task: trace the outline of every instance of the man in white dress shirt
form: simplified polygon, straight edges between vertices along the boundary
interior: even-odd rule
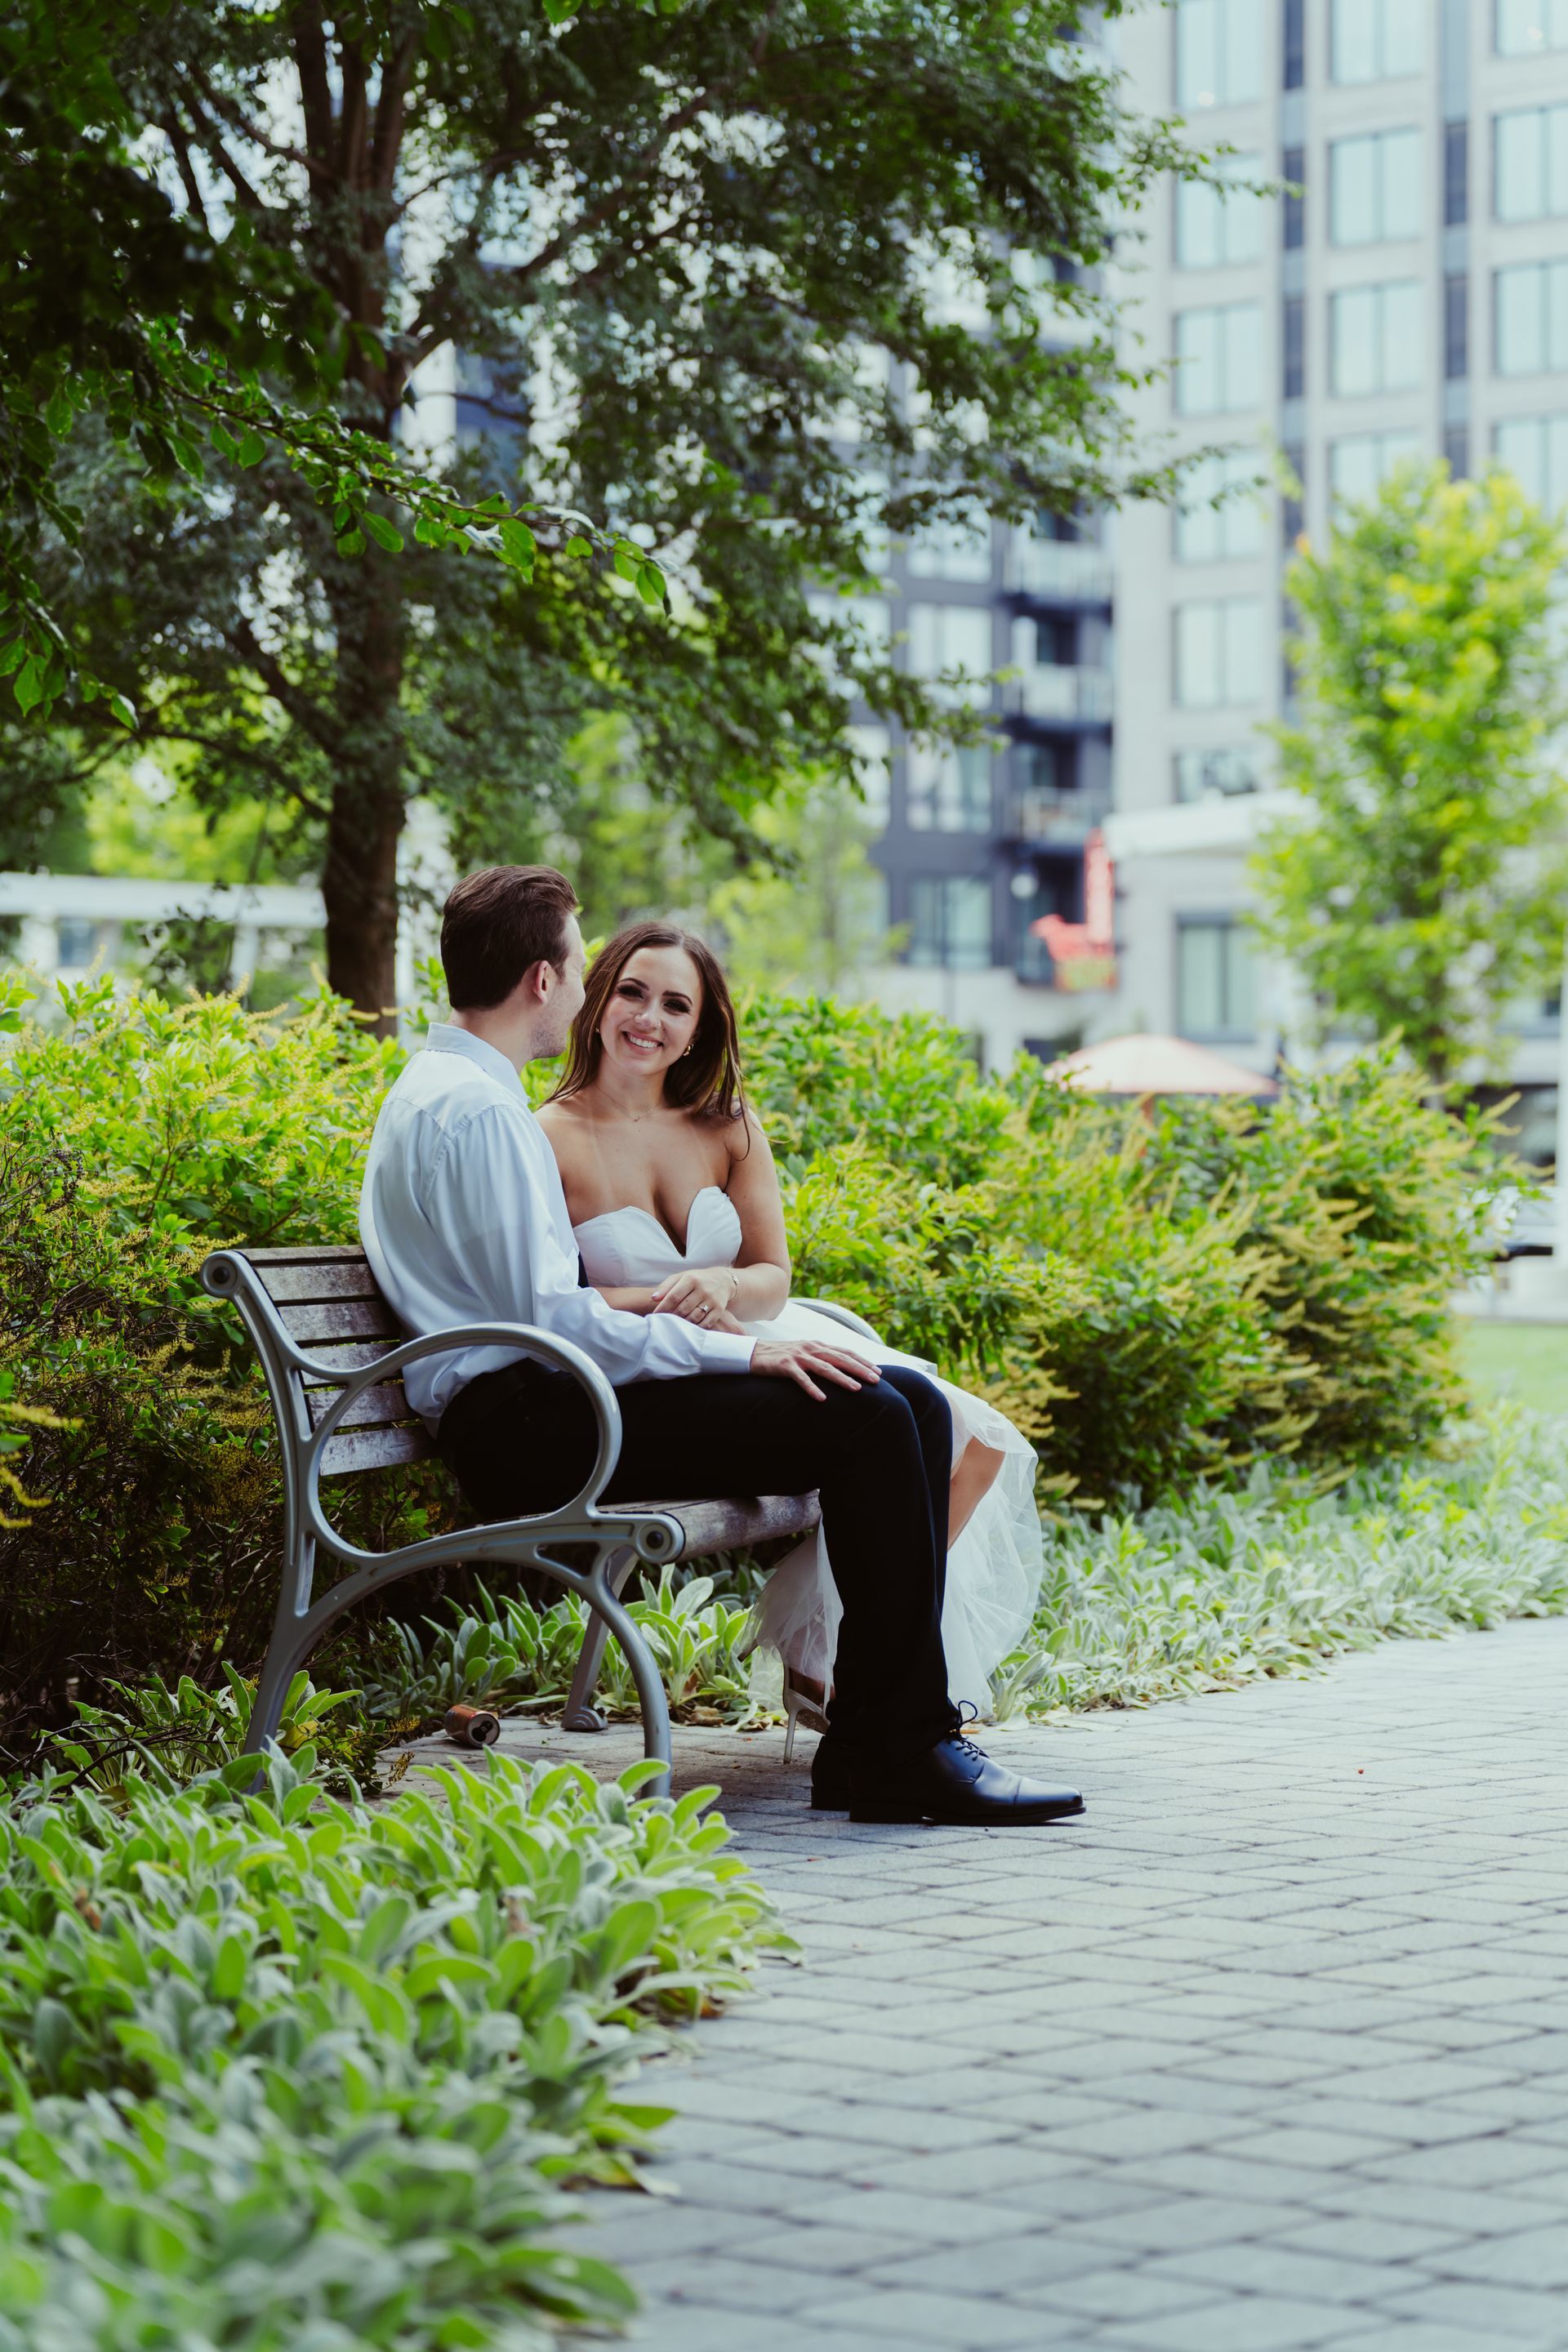
[[[378,1282],[412,1336],[484,1320],[530,1323],[578,1344],[618,1388],[624,1445],[605,1499],[818,1492],[844,1609],[829,1723],[813,1766],[813,1804],[867,1820],[1037,1823],[1082,1810],[1076,1791],[1045,1790],[999,1768],[961,1733],[948,1695],[940,1630],[952,1431],[947,1403],[923,1376],[893,1367],[879,1374],[847,1349],[710,1331],[672,1314],[629,1315],[584,1286],[556,1161],[519,1082],[524,1065],[560,1052],[584,997],[584,954],[571,885],[550,867],[494,867],[459,882],[444,909],[442,955],[453,1019],[434,1028],[384,1100],[372,1141],[361,1199],[361,1237]],[[497,1520],[549,1507],[579,1490],[595,1449],[595,1418],[578,1382],[513,1349],[469,1347],[423,1360],[405,1374],[406,1391],[480,1519]]]

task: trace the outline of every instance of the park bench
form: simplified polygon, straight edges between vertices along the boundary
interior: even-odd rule
[[[260,1359],[271,1400],[283,1472],[285,1513],[282,1576],[274,1627],[259,1679],[245,1748],[258,1754],[276,1734],[290,1683],[331,1625],[357,1602],[424,1569],[454,1561],[538,1569],[580,1596],[591,1612],[563,1718],[569,1729],[603,1730],[604,1718],[592,1704],[608,1635],[619,1642],[638,1694],[646,1754],[662,1766],[653,1790],[667,1793],[671,1750],[668,1708],[657,1666],[620,1599],[632,1570],[804,1533],[818,1522],[816,1495],[652,1501],[602,1507],[600,1499],[619,1455],[622,1420],[614,1389],[598,1367],[575,1345],[531,1326],[489,1321],[408,1340],[379,1288],[363,1250],[339,1246],[217,1251],[202,1266],[205,1290],[235,1305]],[[385,1552],[368,1552],[346,1541],[323,1513],[320,1482],[422,1459],[435,1448],[403,1390],[403,1369],[421,1357],[471,1345],[516,1346],[578,1379],[595,1412],[598,1451],[590,1475],[578,1494],[549,1513],[462,1528]],[[317,1554],[327,1553],[346,1571],[317,1599],[314,1592]],[[810,1302],[849,1328],[869,1330],[858,1318],[826,1302]],[[574,1547],[593,1548],[585,1569],[556,1556]]]

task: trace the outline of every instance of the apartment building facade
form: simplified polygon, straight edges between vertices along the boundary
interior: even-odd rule
[[[1445,455],[1459,475],[1500,460],[1547,505],[1568,502],[1568,0],[1179,0],[1123,21],[1119,48],[1135,101],[1237,149],[1236,176],[1289,181],[1301,193],[1267,198],[1166,186],[1150,207],[1118,278],[1129,333],[1175,362],[1170,381],[1142,399],[1140,426],[1184,452],[1219,445],[1178,512],[1142,506],[1120,518],[1115,614],[1122,662],[1115,717],[1121,1024],[1179,1032],[1265,1067],[1298,1025],[1288,976],[1258,958],[1247,935],[1247,856],[1270,799],[1273,751],[1263,728],[1288,707],[1283,571],[1300,531],[1321,538],[1338,500],[1363,497],[1409,454]],[[1527,1085],[1555,1079],[1555,1017],[1521,1015],[1514,1076]],[[1269,491],[1215,508],[1215,490],[1276,466]]]

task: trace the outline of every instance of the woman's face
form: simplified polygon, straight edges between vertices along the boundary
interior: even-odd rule
[[[696,1034],[703,1003],[700,976],[691,956],[679,947],[645,947],[632,953],[615,982],[600,1019],[599,1033],[605,1060],[617,1071],[664,1074],[682,1056]]]

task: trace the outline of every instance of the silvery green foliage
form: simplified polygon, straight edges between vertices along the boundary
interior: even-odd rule
[[[1186,1500],[1147,1510],[1125,1507],[1095,1521],[1068,1519],[1052,1532],[1035,1643],[1008,1660],[994,1679],[998,1717],[1059,1706],[1135,1704],[1182,1693],[1215,1690],[1268,1675],[1305,1673],[1328,1657],[1393,1636],[1438,1636],[1463,1627],[1490,1628],[1511,1617],[1568,1612],[1568,1451],[1561,1423],[1497,1408],[1452,1461],[1419,1460],[1360,1474],[1327,1494],[1260,1465],[1240,1491],[1198,1486]]]
[[[760,1946],[776,1938],[765,1901],[699,1790],[673,1803],[634,1795],[646,1766],[603,1788],[581,1767],[532,1769],[496,1756],[483,1773],[452,1770],[381,1809],[322,1796],[308,1746],[291,1760],[271,1751],[264,1793],[243,1794],[252,1759],[174,1790],[130,1774],[118,1804],[58,1774],[23,1791],[0,1822],[0,2352],[201,2352],[219,2345],[249,2352],[421,2352],[437,2345],[518,2352],[541,2341],[550,2315],[615,2319],[631,2302],[607,2266],[540,2242],[563,2214],[560,2177],[626,2178],[628,2147],[662,2117],[616,2098],[641,2026],[733,1992]]]

